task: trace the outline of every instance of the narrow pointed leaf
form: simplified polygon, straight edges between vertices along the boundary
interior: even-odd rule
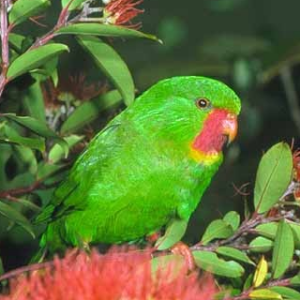
[[[68,10],[70,11],[74,10],[78,8],[80,8],[81,4],[85,2],[87,0],[61,0],[62,7],[64,8],[68,6]]]
[[[11,64],[8,69],[7,77],[11,80],[21,75],[41,66],[51,59],[65,51],[69,51],[69,49],[66,45],[62,44],[48,44],[28,51],[16,58]]]
[[[77,131],[94,120],[99,116],[99,113],[121,102],[122,98],[121,94],[116,90],[114,90],[95,98],[91,101],[85,102],[76,108],[63,124],[61,128],[61,133],[63,134],[68,133],[72,133]]]
[[[279,223],[274,244],[272,259],[272,268],[273,278],[277,279],[282,276],[289,266],[292,260],[294,249],[294,242],[292,229],[290,228],[289,224],[283,220]]]
[[[53,131],[42,121],[30,117],[16,116],[15,114],[9,113],[5,113],[0,115],[0,117],[4,117],[6,119],[14,122],[30,130],[36,134],[46,138],[50,138],[55,140],[55,141],[61,145],[65,152],[65,158],[68,154],[68,146],[64,139],[60,137]]]
[[[257,266],[254,276],[253,281],[253,285],[254,287],[258,287],[262,285],[262,284],[265,280],[268,273],[268,263],[265,258],[266,257],[262,256]]]
[[[233,234],[233,230],[230,224],[227,223],[223,220],[219,219],[212,222],[209,225],[204,233],[204,234],[201,240],[202,244],[205,245],[211,241],[212,240],[218,238],[227,238]]]
[[[289,224],[292,230],[294,238],[295,248],[299,250],[300,248],[300,224],[291,222],[289,222]]]
[[[184,235],[188,224],[187,221],[183,220],[175,219],[168,225],[165,233],[162,237],[158,239],[155,245],[156,245],[158,250],[164,250],[168,249],[181,240],[181,239]]]
[[[232,247],[224,246],[220,246],[222,247],[218,247],[216,250],[217,253],[226,257],[232,258],[232,259],[243,262],[248,264],[255,265],[253,261],[243,252],[239,250]]]
[[[281,295],[277,293],[276,292],[269,289],[259,289],[251,292],[249,296],[250,296],[250,299],[257,300],[281,300],[283,299]]]
[[[108,37],[112,37],[133,38],[143,38],[150,39],[155,41],[162,42],[155,36],[150,34],[146,34],[136,30],[124,27],[97,23],[82,23],[80,24],[73,24],[63,27],[56,32],[56,34],[63,34],[86,35],[101,36]]]
[[[16,130],[8,125],[6,125],[4,131],[5,135],[4,137],[0,137],[0,141],[23,146],[28,147],[32,149],[36,149],[40,151],[44,151],[45,149],[45,142],[43,138],[34,138],[24,137],[19,134]]]
[[[291,278],[290,283],[292,285],[299,286],[300,284],[300,271],[298,274]]]
[[[49,153],[48,160],[53,164],[57,163],[59,161],[65,157],[65,151],[59,144],[55,144],[52,148]],[[71,135],[63,139],[68,143],[68,148],[71,149],[77,144],[84,139],[84,136],[72,135]]]
[[[89,52],[99,68],[110,78],[113,83],[117,88],[121,94],[123,98],[126,105],[128,105],[133,102],[135,93],[133,80],[129,70],[125,63],[119,55],[112,47],[98,39],[93,37],[85,36],[79,36],[77,39],[84,49]]]
[[[198,267],[214,274],[226,277],[233,278],[237,278],[241,277],[244,273],[244,269],[241,265],[234,261],[226,261],[222,259],[219,258],[215,253],[207,251],[194,251],[193,254],[196,264]]]
[[[22,227],[29,233],[30,233],[33,238],[35,238],[35,234],[34,233],[31,225],[29,221],[21,214],[16,210],[7,204],[0,200],[0,214],[1,214]]]
[[[0,277],[3,273],[4,275],[4,269],[1,257],[0,258]]]
[[[21,23],[31,17],[40,13],[46,9],[50,6],[50,1],[48,0],[36,0],[32,1],[24,0],[17,0],[13,5],[11,11],[10,9],[9,18],[9,23],[12,24],[16,25]]]
[[[300,293],[297,291],[293,289],[288,287],[279,286],[269,287],[270,290],[275,292],[279,294],[283,297],[289,299],[300,299]]]
[[[14,33],[11,32],[9,35],[9,43],[13,50],[14,50],[18,53],[21,53],[22,51],[23,44],[26,37],[22,35]]]
[[[267,152],[262,158],[259,165],[257,174],[256,179],[254,191],[254,205],[259,213],[263,213],[267,211],[279,201],[279,200],[286,190],[291,181],[292,175],[292,155],[291,150],[289,145],[285,143],[278,143],[269,150]]]

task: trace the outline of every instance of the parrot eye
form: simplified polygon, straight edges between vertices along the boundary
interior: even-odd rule
[[[196,100],[196,104],[198,108],[203,109],[208,107],[210,103],[209,100],[202,98]]]

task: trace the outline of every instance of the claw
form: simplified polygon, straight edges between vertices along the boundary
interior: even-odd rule
[[[160,231],[156,231],[158,232],[155,232],[146,236],[147,243],[148,242],[152,244],[154,244],[161,236],[161,235]]]
[[[184,257],[186,264],[187,268],[191,271],[195,269],[195,263],[194,258],[190,249],[187,245],[182,242],[177,242],[174,246],[170,247],[172,248],[170,249],[173,254],[181,255]]]

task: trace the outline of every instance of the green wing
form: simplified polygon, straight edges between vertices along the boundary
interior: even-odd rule
[[[87,198],[87,194],[92,183],[95,173],[99,176],[101,172],[101,165],[105,165],[105,162],[111,154],[111,150],[115,150],[116,144],[113,143],[121,124],[113,124],[106,127],[106,128],[96,135],[87,148],[78,159],[67,177],[55,191],[51,201],[36,218],[34,221],[35,224],[44,223],[48,223],[77,210],[84,210],[87,204],[85,200]]]

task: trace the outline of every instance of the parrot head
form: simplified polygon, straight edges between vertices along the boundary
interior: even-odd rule
[[[184,76],[182,77],[174,77],[160,81],[139,97],[130,109],[131,113],[133,117],[145,131],[149,137],[153,136],[157,139],[160,138],[184,149],[194,161],[211,164],[222,156],[222,149],[225,144],[233,141],[237,133],[237,117],[240,112],[241,106],[240,100],[233,90],[223,83],[219,81],[205,77],[191,76]]]

